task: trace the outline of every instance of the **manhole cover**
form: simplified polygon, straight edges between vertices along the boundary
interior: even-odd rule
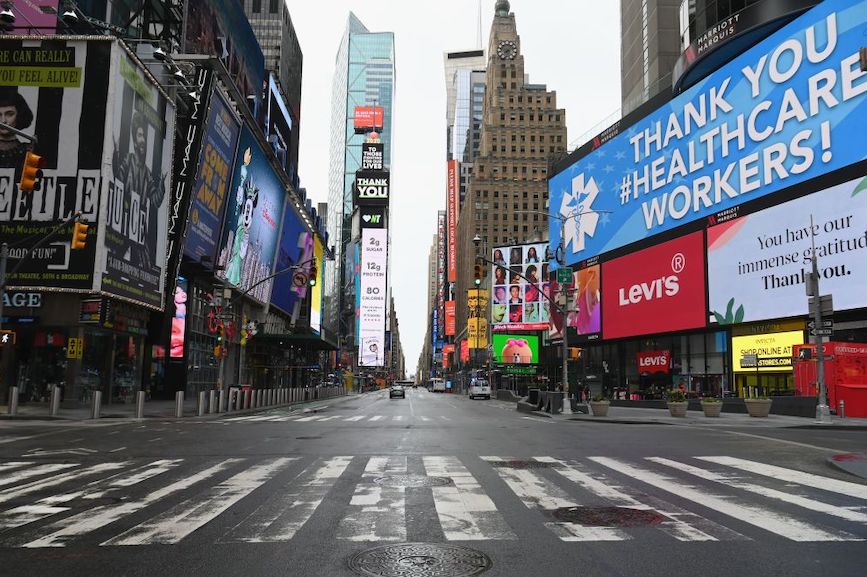
[[[653,510],[645,510],[621,507],[582,507],[578,506],[560,508],[553,511],[553,516],[560,521],[576,523],[587,526],[618,527],[641,527],[658,525],[667,520],[665,516]]]
[[[377,547],[356,554],[348,561],[349,568],[359,575],[382,577],[459,577],[479,575],[492,567],[492,561],[484,553],[465,547],[447,544],[404,543]]]
[[[553,463],[530,460],[509,460],[507,461],[490,461],[489,464],[496,468],[530,469],[550,468],[553,464]]]
[[[423,487],[446,486],[452,484],[452,480],[447,477],[440,477],[420,475],[392,475],[376,478],[375,482],[380,485],[390,487]]]

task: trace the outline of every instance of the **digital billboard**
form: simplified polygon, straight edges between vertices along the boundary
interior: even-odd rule
[[[602,309],[600,284],[601,266],[597,264],[577,271],[572,271],[572,284],[566,286],[567,318],[567,325],[570,330],[570,336],[574,333],[579,337],[583,337],[587,339],[598,338],[601,331],[601,313]],[[549,339],[562,339],[563,318],[556,308],[551,307],[549,330]],[[555,281],[542,283],[542,290],[555,300],[560,292],[560,285]],[[547,301],[543,305],[548,306]]]
[[[386,309],[388,305],[386,299],[387,249],[387,229],[362,229],[361,236],[359,329],[359,366],[376,367],[383,366],[385,359],[385,339]]]
[[[325,265],[324,258],[324,248],[320,238],[317,235],[314,239],[314,256],[317,269],[317,273],[314,286],[310,289],[311,293],[310,305],[311,309],[310,314],[310,328],[315,334],[320,334],[321,330],[323,301],[322,296],[324,289],[324,269]]]
[[[162,308],[164,303],[163,285],[166,269],[168,219],[171,181],[175,110],[168,97],[119,46],[115,51],[115,63],[112,69],[114,97],[111,166],[107,179],[106,218],[104,229],[105,258],[101,283],[102,290],[156,308]]]
[[[384,120],[384,108],[376,106],[357,106],[354,108],[353,121],[354,128],[356,132],[365,132],[377,128],[382,128]]]
[[[732,372],[783,372],[792,370],[793,352],[793,346],[804,343],[804,331],[789,331],[778,333],[771,333],[755,335],[737,336],[732,336]],[[744,355],[756,355],[755,363],[751,362],[744,362]]]
[[[173,296],[174,306],[174,315],[171,320],[170,355],[171,358],[184,358],[185,338],[186,305],[188,298],[188,282],[186,278],[178,276]]]
[[[22,193],[18,188],[25,155],[29,146],[26,139],[0,129],[0,235],[10,245],[7,283],[14,286],[39,287],[60,287],[85,291],[94,290],[94,268],[102,195],[103,146],[108,117],[107,103],[109,91],[112,43],[107,41],[45,40],[35,37],[31,40],[0,38],[0,107],[4,110],[3,121],[17,129],[38,138],[38,153],[45,163],[42,177],[32,192]],[[82,220],[90,224],[85,249],[70,250],[71,225],[35,252],[12,275],[11,270],[36,242],[77,212],[82,212]],[[50,60],[49,66],[33,64]]]
[[[242,131],[225,213],[217,263],[219,268],[217,276],[241,291],[250,290],[249,296],[266,303],[271,294],[271,280],[257,284],[270,275],[274,264],[280,221],[286,196],[284,186],[274,171],[250,129],[245,126]]]
[[[599,146],[588,144],[588,153],[549,180],[551,248],[560,246],[560,218],[565,218],[565,262],[570,265],[747,202],[864,159],[863,135],[867,132],[867,74],[859,69],[859,48],[864,45],[863,28],[855,23],[867,22],[867,0],[825,0],[729,62],[685,92]]]
[[[357,171],[354,186],[354,201],[356,205],[371,204],[388,204],[389,196],[389,173],[386,171]]]
[[[447,242],[448,246],[448,281],[452,283],[456,282],[457,274],[457,228],[459,205],[459,165],[457,161],[450,159],[447,163],[447,230],[448,238]]]
[[[57,33],[60,0],[14,0],[14,12],[17,17],[13,27],[13,33],[17,35],[35,35],[42,36]]]
[[[439,330],[441,335],[444,335],[444,323],[445,315],[444,311],[445,303],[446,279],[446,211],[438,211],[437,217],[437,309],[439,312]]]
[[[456,301],[445,301],[445,336],[454,336],[456,328]]]
[[[538,364],[539,337],[534,335],[498,334],[493,334],[492,339],[494,362],[498,364]]]
[[[706,326],[705,299],[705,285],[703,232],[699,231],[628,255],[602,264],[602,278],[603,336],[607,339],[698,328]]]
[[[541,294],[548,270],[548,263],[544,260],[546,245],[539,243],[498,247],[493,249],[491,259],[497,266],[491,266],[492,282],[492,331],[499,332],[522,330],[546,330],[549,324],[550,308],[546,305],[547,301]]]
[[[312,238],[291,203],[287,203],[284,210],[282,230],[276,256],[275,271],[280,271],[303,262],[307,259],[306,252],[309,238],[312,244]],[[295,277],[294,272],[278,275],[272,280],[271,304],[289,315],[293,322],[297,319],[299,312],[297,308],[300,302],[306,294],[307,286],[305,282],[301,288],[294,283]],[[302,272],[310,269],[309,265],[305,265]]]
[[[212,268],[220,233],[224,207],[230,185],[241,124],[227,103],[219,90],[215,89],[212,96],[203,138],[202,151],[195,185],[184,249],[185,256],[208,268]]]
[[[374,142],[364,142],[361,149],[362,153],[361,166],[362,171],[384,171],[384,145],[382,141],[376,141]]]
[[[832,294],[835,311],[867,307],[867,209],[867,178],[860,178],[751,214],[708,228],[708,272],[710,313],[718,324],[727,324],[781,318],[809,314],[805,283],[810,270],[814,244],[819,272],[821,294]]]

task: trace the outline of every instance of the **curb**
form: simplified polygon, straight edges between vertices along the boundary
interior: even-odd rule
[[[576,422],[595,423],[625,424],[632,425],[660,425],[669,426],[678,424],[680,423],[670,423],[662,421],[654,421],[627,419],[610,419],[606,417],[594,417],[592,418],[569,418],[564,420]]]
[[[867,479],[867,453],[840,453],[827,458],[826,462],[830,467],[846,473],[863,479]]]

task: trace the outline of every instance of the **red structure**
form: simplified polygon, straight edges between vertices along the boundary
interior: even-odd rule
[[[839,404],[841,400],[845,402],[845,415],[849,417],[867,417],[867,344],[859,343],[827,342],[822,346],[825,356],[825,380],[828,392],[828,401],[831,408],[839,411]],[[802,344],[793,346],[795,383],[797,394],[806,396],[816,396],[816,344]]]

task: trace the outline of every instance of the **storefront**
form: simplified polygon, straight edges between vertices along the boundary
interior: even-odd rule
[[[793,346],[805,343],[804,324],[802,320],[782,323],[736,326],[733,330],[731,353],[731,360],[737,396],[742,397],[791,395],[795,394],[795,387],[793,369]]]

